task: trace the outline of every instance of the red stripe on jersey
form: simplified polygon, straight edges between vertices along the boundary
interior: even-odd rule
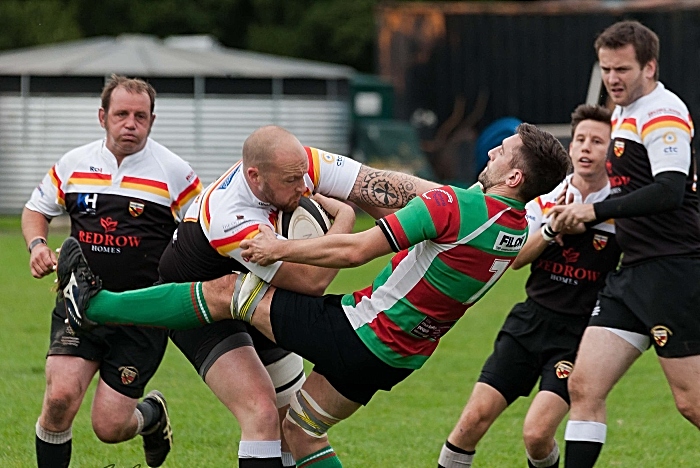
[[[460,302],[443,294],[439,291],[423,277],[409,292],[405,297],[418,311],[437,320],[444,321],[457,321],[463,314],[467,307]]]
[[[382,342],[395,352],[403,356],[412,355],[417,355],[430,356],[434,351],[437,346],[438,342],[430,340],[414,337],[404,331],[388,318],[384,312],[380,312],[374,320],[368,325]]]
[[[616,124],[618,120],[616,119],[611,119],[611,126],[614,127],[615,127]]]
[[[437,257],[450,268],[481,282],[486,282],[492,278],[494,273],[490,270],[495,260],[513,261],[513,257],[501,256],[496,256],[468,245],[460,245],[446,252],[440,253]]]
[[[512,208],[501,215],[495,224],[508,228],[518,230],[523,230],[527,226],[527,222],[525,218],[525,210],[517,210]],[[489,196],[485,196],[484,199],[485,199],[488,212],[488,217],[491,218],[509,206],[506,204]]]
[[[174,205],[179,207],[200,191],[201,191],[201,182],[197,176],[193,181],[178,197],[175,201]]]
[[[105,174],[89,172],[73,172],[70,178],[91,179],[100,180],[104,180],[108,181],[112,179],[110,174]]]
[[[168,187],[166,183],[159,181],[154,180],[135,177],[128,176],[124,176],[121,183],[127,183],[138,184],[155,188],[168,192]]]
[[[411,246],[411,244],[408,239],[404,230],[394,213],[385,217],[384,219],[391,230],[391,231],[395,238],[400,250],[406,249]]]
[[[635,129],[637,124],[635,118],[626,118],[622,120],[621,126],[627,124],[635,127]]]
[[[541,209],[543,214],[547,214],[550,209],[557,204],[554,202],[543,202],[541,197],[537,197],[536,200]]]
[[[217,249],[223,246],[234,243],[239,243],[244,240],[252,233],[259,230],[259,224],[254,224],[242,230],[231,236],[225,238],[212,240],[210,243],[213,247]]]
[[[58,175],[56,171],[55,164],[51,169],[49,173],[52,180],[57,190],[57,197],[59,204],[65,206],[65,194],[62,188],[62,182]]]
[[[397,253],[393,256],[390,262],[392,267],[392,271],[394,271],[400,262],[408,255],[409,251],[405,249]]]
[[[684,120],[676,116],[664,115],[657,117],[650,120],[642,127],[642,133],[647,128],[655,124],[665,122],[673,122],[678,124],[686,128],[690,131],[690,127],[688,123]]]
[[[373,286],[371,285],[361,290],[352,293],[354,298],[355,304],[358,304],[365,297],[371,297],[373,290]]]
[[[313,157],[312,148],[304,146],[304,150],[306,151],[308,162],[308,170],[307,174],[308,174],[315,188],[318,186],[318,168],[317,168]]]
[[[438,189],[432,190],[421,195],[429,212],[438,237],[434,241],[442,243],[451,243],[458,240],[460,225],[460,212],[457,197],[452,188],[448,186],[443,186]],[[448,192],[446,197],[444,192]]]

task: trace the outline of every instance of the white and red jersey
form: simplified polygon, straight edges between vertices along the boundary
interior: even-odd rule
[[[116,157],[105,147],[105,140],[99,140],[69,151],[53,166],[33,193],[26,205],[28,209],[42,214],[49,219],[67,211],[71,219],[71,235],[79,240],[92,269],[100,276],[106,289],[117,291],[150,286],[157,280],[157,267],[159,258],[186,209],[202,188],[199,179],[187,162],[149,138],[144,149],[123,159],[118,167]]]
[[[555,242],[550,243],[544,250],[531,264],[531,273],[527,280],[526,291],[530,298],[542,306],[562,314],[588,316],[595,305],[598,291],[604,286],[606,275],[618,265],[621,252],[615,237],[615,225],[613,220],[607,220],[590,227],[583,233],[562,236],[563,247]],[[572,175],[570,175],[551,192],[535,198],[526,205],[529,232],[533,233],[549,221],[551,208],[556,205],[557,198],[566,184],[567,188],[566,200],[573,196],[574,203],[595,203],[606,199],[610,192],[609,184],[600,190],[589,194],[585,199],[577,188],[571,184]]]
[[[196,268],[195,264],[205,262],[212,263],[206,268],[210,271],[229,272],[236,267],[227,260],[232,259],[241,264],[268,283],[280,267],[281,261],[263,268],[256,264],[242,262],[239,245],[242,240],[251,238],[258,234],[260,224],[267,225],[274,229],[278,212],[277,208],[257,198],[253,193],[244,176],[242,162],[239,161],[216,181],[205,189],[189,209],[185,217],[184,222],[197,222],[209,245],[219,255],[205,255],[201,250],[195,255],[189,255],[184,250],[191,248],[186,245],[179,246],[183,251],[176,254],[182,257],[181,261],[174,262],[172,267],[179,270],[184,268],[183,262],[192,264],[189,268]],[[340,199],[347,199],[359,173],[361,164],[349,158],[313,148],[305,147],[309,162],[309,168],[304,177],[307,189],[307,194],[316,193]],[[187,242],[194,249],[197,243]]]
[[[691,149],[691,140],[694,134],[693,124],[687,108],[680,98],[668,90],[659,82],[654,90],[625,107],[616,106],[612,116],[612,138],[608,151],[606,165],[611,185],[611,198],[624,195],[654,182],[654,176],[662,172],[679,172],[686,175],[685,191],[682,206],[678,209],[649,216],[619,218],[616,222],[617,238],[624,253],[622,265],[630,265],[661,256],[679,256],[700,257],[700,220],[697,203],[695,158]]]

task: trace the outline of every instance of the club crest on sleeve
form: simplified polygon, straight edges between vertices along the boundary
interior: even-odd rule
[[[571,373],[573,369],[573,365],[570,361],[561,361],[557,362],[555,366],[555,370],[557,378],[562,379],[567,379]]]
[[[613,147],[613,151],[616,157],[620,158],[623,154],[625,149],[625,142],[621,140],[616,140]]]
[[[143,212],[145,207],[145,204],[137,201],[131,201],[130,200],[129,205],[128,209],[129,213],[132,217],[136,217],[140,216]]]
[[[670,329],[664,326],[658,325],[651,329],[651,333],[654,340],[659,347],[662,347],[666,345],[669,339],[673,334]]]

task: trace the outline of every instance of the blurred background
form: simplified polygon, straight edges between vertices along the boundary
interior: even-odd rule
[[[0,214],[18,214],[36,184],[63,152],[104,135],[96,117],[103,80],[113,72],[148,79],[158,91],[153,137],[190,162],[206,185],[237,160],[246,135],[263,124],[280,124],[296,134],[303,144],[354,157],[373,166],[396,169],[463,186],[473,183],[486,162],[486,152],[510,134],[521,120],[544,126],[568,145],[570,112],[581,102],[605,103],[592,44],[598,32],[619,19],[637,19],[653,29],[661,39],[660,79],[687,103],[693,116],[700,107],[700,89],[695,82],[700,70],[700,0],[593,0],[424,2],[361,0],[170,0],[99,2],[85,0],[2,0],[0,8]]]

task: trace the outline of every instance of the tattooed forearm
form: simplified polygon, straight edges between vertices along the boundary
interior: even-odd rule
[[[363,165],[361,168],[353,188],[349,196],[349,200],[358,203],[364,203],[371,206],[387,208],[400,208],[406,205],[413,198],[424,191],[439,185],[407,174],[391,171],[379,170]]]

